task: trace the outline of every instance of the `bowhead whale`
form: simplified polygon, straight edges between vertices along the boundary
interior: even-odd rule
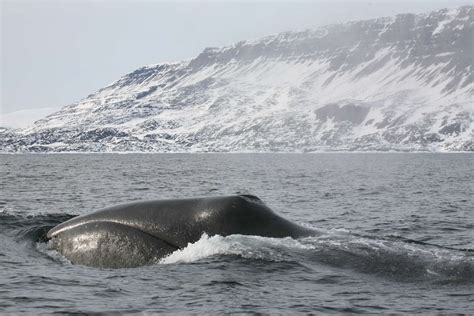
[[[291,237],[295,238],[315,234],[313,230],[295,224],[277,215],[257,197],[250,195],[237,195],[233,196],[159,200],[136,202],[105,208],[87,215],[78,216],[60,224],[50,230],[47,234],[51,246],[74,264],[105,268],[120,268],[135,267],[152,263],[187,245],[200,239],[202,234],[227,236],[233,234],[254,235],[268,237]]]

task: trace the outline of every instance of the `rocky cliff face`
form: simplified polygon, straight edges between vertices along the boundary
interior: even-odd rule
[[[250,42],[241,42],[224,48],[208,48],[192,60],[148,66],[136,70],[84,99],[38,121],[28,128],[16,130],[0,130],[0,143],[3,151],[89,151],[94,152],[127,151],[164,152],[227,151],[309,151],[332,150],[385,151],[389,150],[474,151],[473,112],[474,83],[473,64],[474,6],[467,6],[456,9],[444,10],[423,15],[404,14],[395,17],[333,25],[303,32],[288,32]]]

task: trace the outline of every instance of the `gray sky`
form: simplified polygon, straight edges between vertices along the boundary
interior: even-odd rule
[[[208,46],[220,46],[247,39],[252,39],[286,30],[301,30],[338,22],[379,17],[408,12],[419,13],[467,4],[473,4],[473,0],[464,1],[456,0],[442,1],[424,0],[399,2],[391,0],[355,1],[302,1],[296,2],[266,1],[262,2],[248,1],[229,2],[179,1],[169,2],[147,1],[43,1],[1,0],[1,105],[0,114],[28,109],[57,108],[75,102],[118,78],[122,75],[144,65],[194,57]]]

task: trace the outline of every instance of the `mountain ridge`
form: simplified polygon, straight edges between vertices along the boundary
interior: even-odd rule
[[[353,21],[300,32],[286,32],[251,41],[243,41],[220,48],[206,48],[196,58],[172,63],[163,63],[141,67],[78,102],[69,105],[24,129],[0,130],[0,144],[5,152],[62,152],[66,151],[105,152],[224,152],[397,151],[474,151],[473,115],[474,77],[472,70],[473,58],[473,5],[419,15],[408,14],[363,21]]]

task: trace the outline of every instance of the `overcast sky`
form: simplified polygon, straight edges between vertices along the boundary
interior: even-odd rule
[[[43,112],[75,102],[136,68],[149,64],[192,58],[201,52],[205,47],[226,45],[240,40],[251,39],[287,30],[300,30],[343,21],[365,19],[408,12],[419,13],[467,4],[472,4],[474,0],[462,1],[457,0],[441,1],[432,0],[404,1],[383,0],[363,1],[305,1],[293,2],[271,1],[258,2],[252,1],[221,1],[217,2],[193,1],[189,2],[179,1],[170,2],[148,1],[43,1],[1,0],[1,105],[0,114],[22,110],[22,116],[27,116],[25,109],[47,108]]]

